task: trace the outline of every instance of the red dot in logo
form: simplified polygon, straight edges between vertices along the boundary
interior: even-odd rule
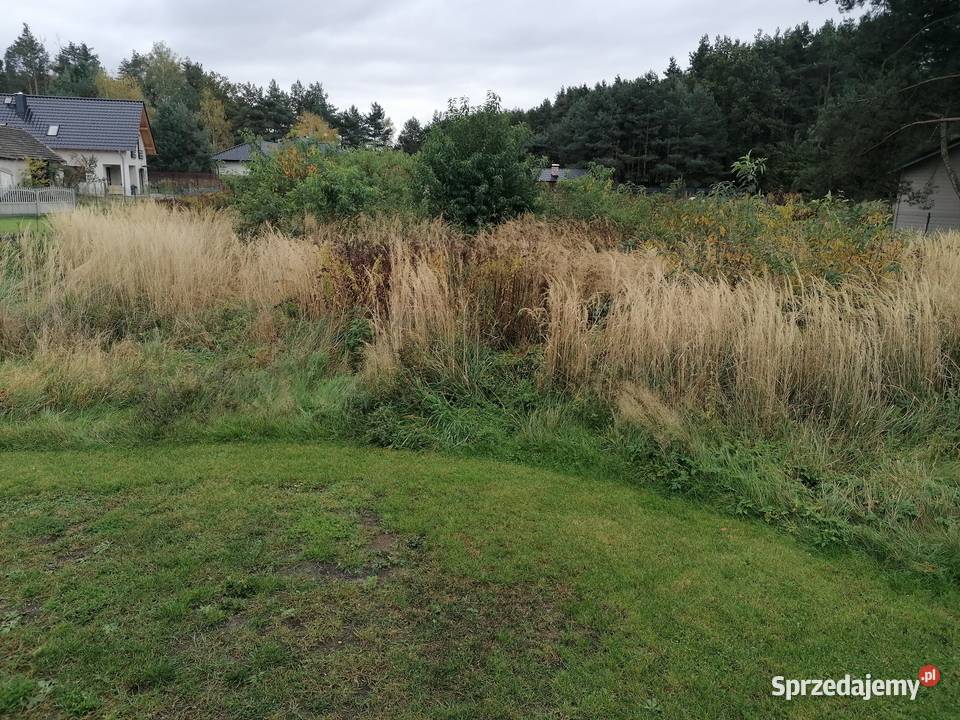
[[[919,670],[918,675],[919,683],[925,687],[932,687],[938,684],[941,678],[941,672],[937,666],[930,664],[922,666]]]

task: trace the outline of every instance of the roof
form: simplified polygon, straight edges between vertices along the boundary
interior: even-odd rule
[[[588,171],[577,168],[567,168],[559,169],[559,175],[555,177],[551,168],[547,168],[540,171],[537,180],[543,182],[553,182],[559,180],[569,180],[578,178],[587,175]]]
[[[136,151],[142,133],[147,154],[155,154],[155,147],[143,101],[33,95],[25,95],[26,115],[21,118],[16,109],[17,93],[0,93],[0,123],[24,130],[53,149]],[[57,126],[56,135],[48,135],[51,126]]]
[[[249,161],[254,150],[254,145],[258,146],[260,151],[265,154],[271,154],[281,147],[279,143],[264,140],[260,140],[255,143],[240,143],[224,150],[212,156],[213,161],[240,162],[245,162]]]
[[[914,159],[894,169],[894,172],[898,172],[932,158],[941,156],[939,146],[937,149]],[[947,145],[948,153],[954,152],[952,151],[960,148],[960,140],[956,140]]]
[[[63,159],[27,132],[18,128],[0,125],[0,159],[19,160],[31,158],[47,160],[58,163],[63,163]]]

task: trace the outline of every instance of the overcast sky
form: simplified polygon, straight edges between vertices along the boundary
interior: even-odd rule
[[[544,0],[534,3],[517,0],[318,0],[261,0],[255,3],[238,0],[99,0],[90,3],[73,0],[0,0],[0,48],[10,44],[26,21],[53,54],[60,45],[79,40],[93,46],[110,72],[132,50],[147,51],[155,40],[166,42],[174,51],[235,80],[266,84],[273,77],[286,88],[294,81],[321,81],[338,108],[354,104],[365,110],[373,99],[382,103],[398,127],[412,114],[425,121],[451,97],[466,95],[479,102],[489,88],[500,94],[506,107],[531,107],[563,86],[639,76],[650,70],[663,71],[672,55],[683,65],[703,34],[751,39],[759,28],[769,33],[807,20],[814,27],[839,16],[833,3],[821,5],[803,0],[640,0]]]

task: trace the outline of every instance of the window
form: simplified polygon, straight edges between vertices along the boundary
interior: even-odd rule
[[[55,124],[49,126],[47,132],[47,136],[57,136],[59,131],[59,125]]]

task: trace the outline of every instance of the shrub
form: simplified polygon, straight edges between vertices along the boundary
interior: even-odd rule
[[[240,214],[242,229],[250,233],[266,224],[287,232],[302,233],[314,221],[326,221],[366,214],[398,213],[415,214],[419,208],[413,176],[415,161],[405,153],[391,150],[367,150],[337,151],[328,145],[292,140],[274,154],[254,156],[248,175],[229,179],[233,204]]]
[[[500,110],[498,98],[491,93],[483,105],[471,108],[465,100],[459,106],[451,102],[446,114],[430,131],[420,152],[420,172],[429,211],[470,230],[509,219],[532,209],[536,198],[533,162],[526,154],[529,132],[524,126],[512,124],[510,118]]]
[[[895,271],[904,247],[902,238],[891,229],[889,209],[880,202],[854,203],[838,197],[809,201],[790,195],[778,203],[759,197],[701,196],[687,199],[633,192],[633,188],[615,187],[609,174],[600,169],[581,179],[560,182],[553,192],[543,192],[542,207],[545,216],[558,219],[574,219],[612,226],[619,234],[621,246],[627,250],[650,248],[671,259],[680,269],[709,277],[723,277],[733,280],[767,272],[783,277],[814,276],[837,284],[850,275],[874,278]]]

